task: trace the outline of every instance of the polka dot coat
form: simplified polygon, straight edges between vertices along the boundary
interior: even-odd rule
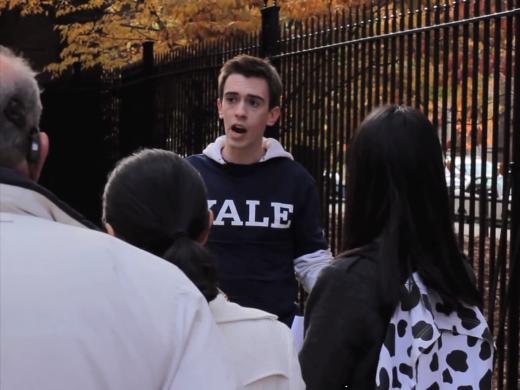
[[[406,285],[407,292],[396,309],[390,321],[380,353],[376,377],[377,389],[479,389],[491,389],[493,358],[493,341],[484,317],[478,308],[464,305],[449,313],[439,295],[426,287],[418,274],[414,273]]]

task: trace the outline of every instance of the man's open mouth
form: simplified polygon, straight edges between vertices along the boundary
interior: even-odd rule
[[[247,129],[246,128],[239,125],[232,125],[230,129],[235,132],[242,134],[246,133]]]

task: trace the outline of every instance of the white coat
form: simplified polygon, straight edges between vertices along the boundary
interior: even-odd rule
[[[250,390],[300,390],[305,389],[291,331],[287,326],[277,320],[275,315],[256,309],[244,307],[228,301],[223,294],[219,294],[209,305],[218,326],[223,333],[232,353],[235,367],[245,389]]]
[[[167,390],[236,389],[238,382],[223,340],[204,299],[191,283],[175,266],[106,234],[88,229],[72,217],[73,213],[54,202],[40,186],[37,191],[12,184],[11,180],[0,185],[0,389],[5,390]]]

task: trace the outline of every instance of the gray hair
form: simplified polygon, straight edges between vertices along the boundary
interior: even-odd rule
[[[38,127],[42,109],[38,84],[35,78],[36,74],[22,57],[17,56],[8,48],[0,46],[0,166],[13,168],[26,158],[29,145],[29,135],[32,130]],[[8,110],[12,115],[5,115]]]

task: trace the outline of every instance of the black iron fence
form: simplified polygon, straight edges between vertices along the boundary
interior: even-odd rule
[[[216,108],[218,71],[226,60],[240,53],[268,56],[278,68],[285,83],[280,125],[267,131],[278,138],[315,178],[320,192],[322,213],[328,238],[334,251],[340,250],[345,206],[345,159],[350,140],[363,117],[374,107],[386,103],[400,103],[422,108],[438,130],[446,158],[446,175],[458,239],[472,261],[485,303],[484,309],[497,341],[496,388],[519,389],[520,203],[520,0],[497,1],[389,0],[301,21],[279,22],[279,6],[270,6],[263,9],[262,33],[202,43],[169,53],[154,55],[152,43],[145,44],[143,62],[104,79],[102,99],[106,137],[121,157],[140,147],[150,146],[171,149],[182,155],[198,153],[222,131]]]

